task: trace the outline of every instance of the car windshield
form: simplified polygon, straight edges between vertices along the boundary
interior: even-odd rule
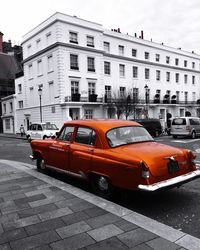
[[[50,123],[46,124],[43,124],[42,126],[43,130],[58,130],[57,126],[55,124],[51,124]]]
[[[110,147],[115,147],[119,146],[124,145],[141,142],[152,141],[154,140],[144,127],[130,126],[126,126],[128,127],[121,127],[115,128],[107,132],[106,137]]]

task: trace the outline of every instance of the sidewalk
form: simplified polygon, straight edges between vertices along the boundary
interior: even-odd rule
[[[22,136],[22,138],[20,134],[5,133],[0,133],[0,137],[11,138],[20,139],[27,140],[25,135]]]
[[[56,249],[60,250],[65,249],[84,249],[121,250],[125,249],[144,250],[159,250],[188,249],[195,250],[200,249],[200,240],[196,238],[127,209],[89,193],[67,184],[41,173],[37,172],[35,166],[28,164],[5,160],[0,160],[0,249],[14,249],[18,250],[29,249]]]

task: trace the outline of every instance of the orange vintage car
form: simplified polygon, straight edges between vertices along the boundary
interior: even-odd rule
[[[31,142],[32,152],[31,159],[36,159],[36,163],[38,170],[43,170],[49,168],[66,174],[85,179],[91,183],[94,190],[97,194],[108,198],[113,192],[116,187],[133,190],[140,190],[152,192],[158,190],[182,185],[184,183],[199,177],[200,173],[195,164],[195,155],[192,151],[169,146],[156,142],[145,129],[144,127],[137,123],[132,121],[106,119],[94,120],[77,120],[66,122],[58,134],[56,138],[44,140],[34,140]]]

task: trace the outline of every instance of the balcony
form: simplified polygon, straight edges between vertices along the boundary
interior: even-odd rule
[[[71,96],[65,96],[64,101],[65,102],[76,102],[87,103],[92,102],[90,103],[95,103],[100,104],[98,103],[103,103],[103,98],[98,98],[97,96],[99,95],[95,94],[90,95],[87,97],[81,97],[81,95],[79,94],[74,94]]]

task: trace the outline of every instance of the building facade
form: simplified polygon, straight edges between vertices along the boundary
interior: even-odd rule
[[[187,113],[195,116],[199,114],[200,84],[200,56],[191,51],[191,53],[143,39],[143,32],[140,37],[120,33],[120,29],[107,30],[99,24],[81,19],[74,16],[70,16],[60,13],[55,13],[24,36],[22,42],[24,61],[24,76],[15,80],[16,104],[16,132],[22,123],[27,130],[30,123],[40,121],[42,109],[42,122],[53,122],[59,127],[68,119],[80,119],[116,117],[116,104],[118,97],[126,97],[134,108],[134,118],[145,116],[159,118],[165,124],[170,116],[181,116]],[[38,94],[38,88],[42,89],[41,100]],[[130,112],[128,117],[133,118],[133,112]],[[111,105],[113,110],[111,115],[109,112]],[[122,118],[126,117],[121,113]]]

